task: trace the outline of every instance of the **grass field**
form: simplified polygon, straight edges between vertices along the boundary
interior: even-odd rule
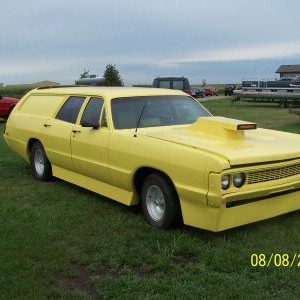
[[[0,142],[0,229],[0,299],[255,299],[296,299],[300,297],[299,281],[300,277],[300,255],[293,267],[275,267],[273,263],[268,267],[252,267],[250,261],[251,254],[288,254],[292,256],[300,254],[299,240],[300,212],[296,212],[265,221],[253,224],[216,234],[183,226],[166,231],[153,229],[145,223],[139,207],[126,207],[65,182],[58,180],[46,183],[36,181],[30,174],[30,169],[24,161],[9,150],[1,135]],[[300,123],[295,116],[288,114],[286,110],[275,107],[242,103],[233,105],[228,101],[211,101],[204,104],[215,114],[257,122],[262,126],[300,133]],[[0,123],[0,131],[3,132],[4,123]]]
[[[205,102],[204,104],[214,115],[218,115],[238,119],[249,121],[257,123],[259,127],[291,132],[300,133],[300,121],[298,116],[291,114],[289,114],[287,109],[279,108],[277,104],[265,103],[243,102],[237,102],[231,103],[231,98],[227,96],[226,100],[214,100]]]

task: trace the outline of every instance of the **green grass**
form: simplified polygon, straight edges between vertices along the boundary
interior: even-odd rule
[[[37,181],[31,176],[29,167],[24,161],[9,150],[1,136],[0,141],[0,269],[0,299],[206,299],[296,299],[300,297],[299,283],[300,277],[300,267],[250,267],[250,257],[251,253],[282,253],[294,254],[300,252],[298,244],[300,223],[300,212],[295,212],[269,220],[215,234],[203,230],[182,226],[167,231],[154,229],[146,224],[139,207],[127,207],[95,194],[62,181],[56,180],[46,183]],[[261,126],[289,131],[300,132],[300,121],[284,109],[244,103],[231,105],[230,101],[212,101],[205,104],[215,114],[258,122]],[[4,123],[0,123],[0,131],[3,133]]]
[[[205,107],[209,110],[215,115],[225,116],[231,118],[244,120],[258,123],[258,127],[300,133],[300,122],[299,117],[293,114],[288,114],[288,109],[284,108],[279,108],[278,104],[247,102],[235,102],[231,103],[231,96],[221,100],[217,100],[207,101],[203,103]]]

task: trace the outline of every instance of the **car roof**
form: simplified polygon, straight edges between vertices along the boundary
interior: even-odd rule
[[[74,95],[78,94],[83,95],[93,95],[106,96],[112,98],[124,97],[137,96],[156,96],[171,95],[186,96],[188,95],[180,90],[167,89],[157,88],[151,88],[129,87],[102,87],[86,86],[87,87],[78,86],[58,87],[60,86],[56,87],[39,88],[31,91],[32,94],[59,94]]]

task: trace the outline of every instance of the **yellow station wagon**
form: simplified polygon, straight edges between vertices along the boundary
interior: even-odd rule
[[[33,174],[38,180],[49,180],[52,175],[120,202],[126,205],[142,204],[143,211],[148,222],[156,227],[169,228],[178,218],[182,217],[184,224],[213,231],[219,231],[283,214],[300,208],[300,139],[299,135],[256,128],[256,124],[236,120],[213,116],[202,106],[191,97],[181,91],[149,88],[61,87],[36,89],[25,95],[12,112],[7,122],[4,136],[9,147],[30,162]]]

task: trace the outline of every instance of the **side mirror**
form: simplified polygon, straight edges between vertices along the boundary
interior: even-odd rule
[[[81,122],[81,126],[84,127],[92,127],[94,129],[98,129],[100,126],[99,121],[91,120],[84,120]]]

